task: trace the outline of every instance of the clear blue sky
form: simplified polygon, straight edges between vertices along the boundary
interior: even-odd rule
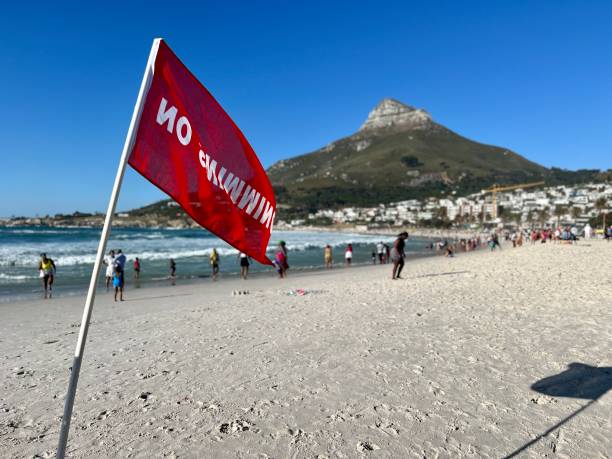
[[[3,5],[0,21],[2,108],[0,112],[0,157],[2,161],[0,216],[105,210],[118,161],[152,39],[160,35],[216,97],[241,128],[267,168],[276,160],[311,151],[355,131],[378,100],[388,96],[430,111],[435,120],[472,139],[507,147],[541,164],[570,168],[611,168],[612,157],[612,3],[607,1],[407,2],[144,2],[40,2],[11,2]],[[156,188],[129,170],[118,208],[127,209],[164,197]]]

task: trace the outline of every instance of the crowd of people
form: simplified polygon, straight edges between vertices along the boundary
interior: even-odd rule
[[[405,253],[405,243],[409,236],[407,232],[401,232],[395,239],[392,246],[382,241],[376,244],[372,253],[372,264],[392,264],[392,279],[399,279],[404,265]],[[125,281],[125,274],[127,259],[121,249],[111,249],[101,262],[106,266],[105,280],[106,290],[114,292],[114,301],[124,301]],[[51,290],[55,274],[55,262],[42,253],[39,266],[45,294],[45,298],[51,297]],[[272,263],[281,279],[285,278],[289,269],[287,243],[281,239],[276,247]],[[214,283],[218,278],[220,267],[220,255],[216,249],[212,247],[209,257],[211,269],[211,279]],[[247,280],[251,261],[247,254],[241,252],[237,255],[241,278]],[[324,247],[323,259],[325,268],[330,270],[334,263],[332,246],[328,244]],[[136,256],[133,262],[134,281],[138,288],[142,267],[142,261]],[[353,245],[349,242],[344,251],[344,265],[349,268],[353,263]],[[446,241],[438,241],[435,246],[436,250],[444,250],[447,256],[452,256],[455,248]],[[169,258],[169,278],[173,284],[177,274],[177,264],[174,258]],[[472,248],[473,240],[461,240],[462,246]],[[429,248],[434,248],[433,242]]]
[[[505,232],[505,239],[511,242],[514,247],[519,247],[523,245],[523,241],[529,241],[531,244],[551,242],[556,243],[575,243],[582,238],[589,241],[593,236],[593,229],[588,223],[581,231],[574,225],[526,229],[518,230],[511,233]]]
[[[374,249],[371,254],[372,264],[382,264],[393,263],[392,279],[400,278],[401,271],[404,265],[405,251],[405,242],[408,238],[408,232],[401,232],[396,238],[392,247],[381,241],[375,245]],[[326,269],[331,269],[333,266],[333,249],[328,243],[324,248],[323,257],[324,255],[324,264]],[[344,265],[349,268],[353,263],[353,246],[350,242],[346,247],[344,253]],[[283,241],[280,242],[283,244],[283,255],[286,263],[286,248]],[[283,274],[286,276],[286,272]]]
[[[462,238],[450,243],[446,240],[442,239],[429,243],[426,248],[442,253],[447,257],[453,257],[457,251],[468,252],[481,247],[487,247],[492,251],[501,250],[500,236],[514,248],[521,247],[526,240],[532,244],[549,242],[556,243],[576,243],[581,237],[587,240],[594,236],[592,228],[587,224],[580,233],[576,226],[560,226],[555,228],[527,229],[512,231],[493,232],[484,240],[478,235],[468,238]],[[375,244],[371,253],[371,264],[385,264],[392,263],[392,280],[400,279],[405,259],[405,244],[409,236],[406,231],[397,235],[392,246],[382,241]],[[114,301],[124,301],[126,255],[120,249],[112,249],[104,258],[102,262],[106,267],[105,280],[106,290],[114,289]],[[45,299],[52,297],[52,290],[56,273],[56,264],[47,254],[41,253],[38,268],[43,287]],[[286,278],[289,269],[287,244],[281,239],[274,252],[273,265],[280,279]],[[213,247],[209,256],[212,282],[217,281],[220,269],[220,255]],[[251,259],[247,254],[240,252],[237,257],[240,275],[244,281],[248,278]],[[334,263],[332,246],[328,244],[323,249],[323,261],[326,269],[331,269]],[[344,267],[352,267],[354,254],[353,245],[349,242],[344,251]],[[133,263],[134,280],[138,288],[142,266],[139,258],[135,257]],[[169,258],[169,279],[174,283],[177,274],[177,265],[175,259]],[[606,240],[612,240],[612,224],[603,230],[603,235]]]

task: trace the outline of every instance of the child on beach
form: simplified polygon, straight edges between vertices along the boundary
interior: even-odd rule
[[[138,257],[136,257],[133,264],[134,274],[135,279],[138,280],[139,278],[141,265],[140,267],[140,261]]]
[[[239,257],[240,266],[241,270],[241,276],[243,280],[246,280],[248,276],[249,265],[250,265],[248,256],[244,253],[240,252],[238,257]]]
[[[345,253],[345,262],[346,266],[350,266],[352,262],[353,252],[352,244],[348,244]]]
[[[115,291],[114,296],[114,301],[117,302],[117,295],[119,292],[120,301],[124,301],[123,296],[123,277],[122,272],[119,266],[115,266],[113,274],[113,286]]]
[[[172,281],[172,285],[174,285],[174,281],[176,280],[176,263],[174,260],[174,258],[170,258],[170,280]]]
[[[333,258],[332,257],[332,250],[331,245],[327,244],[324,250],[324,260],[326,268],[329,269],[332,267]]]
[[[284,241],[280,241],[278,247],[273,263],[276,267],[280,279],[285,278],[287,274],[287,270],[289,267],[287,260],[287,249]]]
[[[103,264],[106,265],[106,270],[105,277],[106,289],[108,293],[113,276],[113,270],[115,254],[114,250],[110,250],[107,256],[105,256],[103,260]]]
[[[212,272],[212,282],[216,281],[218,272],[219,272],[219,257],[217,252],[215,248],[213,248],[210,255],[210,261]]]

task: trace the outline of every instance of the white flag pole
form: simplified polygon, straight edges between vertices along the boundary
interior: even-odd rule
[[[77,343],[63,412],[57,455],[57,459],[64,459],[74,403],[82,359],[86,342],[90,319],[93,307],[98,279],[103,257],[110,232],[112,220],[123,179],[129,153],[132,148],[136,129],[139,123],[145,98],[151,83],[154,71],[154,64],[161,39],[154,39],[144,74],[121,156],[110,199],[99,244],[85,305]]]

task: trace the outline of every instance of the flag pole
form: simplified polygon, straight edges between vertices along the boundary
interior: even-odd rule
[[[155,60],[161,39],[157,38],[153,42],[137,99],[127,134],[114,183],[99,244],[90,282],[71,371],[68,388],[64,404],[64,408],[57,451],[57,459],[63,459],[65,454],[77,385],[92,311],[93,307],[98,279],[107,242],[111,229],[112,219],[116,206],[127,163],[128,155],[132,148],[137,127],[139,123],[145,99],[153,77]]]

